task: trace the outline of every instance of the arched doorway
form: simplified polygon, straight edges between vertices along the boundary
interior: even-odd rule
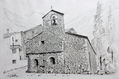
[[[38,64],[38,59],[34,59],[35,66],[37,66],[38,68],[39,62]]]
[[[51,64],[55,64],[56,62],[55,63],[55,58],[54,57],[50,57],[50,62]]]

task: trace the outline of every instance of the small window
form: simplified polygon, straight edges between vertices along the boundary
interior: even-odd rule
[[[20,55],[20,61],[22,59]]]
[[[18,42],[18,39],[16,39],[15,42]]]
[[[14,49],[16,48],[12,49],[12,53],[15,54],[16,53],[16,49]]]
[[[12,60],[12,64],[16,64],[16,60]]]
[[[14,37],[12,37],[12,41],[14,41]]]
[[[41,41],[42,44],[44,44],[44,41]]]

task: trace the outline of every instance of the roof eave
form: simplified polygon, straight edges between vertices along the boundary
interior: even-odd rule
[[[47,15],[52,11],[62,15],[64,15],[64,13],[59,12],[55,10],[50,10],[49,12],[42,17],[43,18]]]

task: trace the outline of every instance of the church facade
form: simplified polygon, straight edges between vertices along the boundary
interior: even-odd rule
[[[64,14],[60,12],[53,10],[49,11],[43,18],[42,16],[43,22],[43,26],[38,26],[34,31],[34,29],[28,33],[27,31],[23,33],[25,52],[26,52],[26,56],[28,59],[28,63],[27,72],[32,73],[36,72],[39,73],[66,73],[70,74],[90,73],[96,73],[97,69],[96,56],[96,54],[87,36],[85,36],[70,32],[65,32],[64,21]],[[31,34],[29,33],[33,33],[33,35]],[[24,35],[25,34],[27,35]]]

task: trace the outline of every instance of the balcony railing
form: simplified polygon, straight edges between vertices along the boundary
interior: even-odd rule
[[[23,48],[19,45],[10,45],[10,49],[19,48]]]

